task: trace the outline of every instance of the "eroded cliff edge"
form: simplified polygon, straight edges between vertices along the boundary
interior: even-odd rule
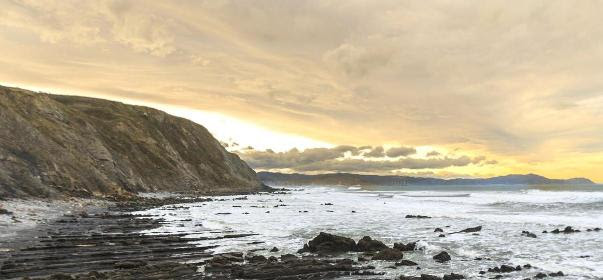
[[[235,154],[227,152],[213,136],[202,126],[186,119],[176,117],[155,109],[99,99],[82,97],[53,95],[0,86],[0,197],[36,197],[125,195],[138,192],[154,192],[159,191],[182,192],[219,193],[252,192],[264,189],[255,172]]]

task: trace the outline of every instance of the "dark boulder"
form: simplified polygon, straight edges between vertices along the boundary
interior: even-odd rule
[[[513,272],[516,270],[514,267],[507,265],[501,265],[500,268],[500,272],[506,273]],[[522,268],[518,269],[521,270],[521,269]]]
[[[443,280],[454,280],[465,279],[464,275],[457,274],[453,273],[446,275],[443,276]]]
[[[490,268],[489,267],[488,272],[503,273],[508,273],[516,271],[521,271],[522,269],[522,267],[518,265],[519,266],[514,267],[509,265],[502,265],[499,267]],[[526,268],[528,268],[527,266]]]
[[[547,275],[543,273],[539,273],[534,277],[537,279],[542,279],[547,277]]]
[[[416,242],[412,242],[407,244],[401,243],[394,243],[394,249],[396,249],[402,251],[414,251],[416,248]]]
[[[369,252],[378,251],[388,248],[383,242],[377,240],[373,240],[370,236],[366,236],[364,237],[358,241],[357,246],[356,244],[357,251],[365,252]]]
[[[439,228],[437,228],[433,231],[436,232],[443,232],[443,229]]]
[[[252,256],[247,258],[247,261],[251,263],[261,263],[268,262],[268,259],[265,257],[261,255],[254,255]]]
[[[556,234],[565,233],[563,234],[577,233],[582,231],[575,229],[570,226],[566,226],[563,230],[556,229],[552,231],[551,232],[551,233]]]
[[[286,262],[290,261],[294,261],[298,260],[298,257],[292,254],[284,254],[286,255],[281,255],[281,261]]]
[[[451,260],[451,258],[449,254],[447,252],[443,251],[438,254],[434,256],[433,255],[433,259],[437,261],[438,262],[446,262]]]
[[[402,260],[399,262],[395,263],[395,266],[414,266],[418,265],[418,264],[412,261],[408,260]]]
[[[277,252],[280,250],[276,247],[274,247],[269,251],[272,252]]]
[[[565,276],[565,274],[561,271],[559,271],[555,273],[550,273],[549,276],[552,277],[558,277]]]
[[[365,270],[360,270],[362,271],[355,271],[351,273],[351,275],[360,276],[372,276],[383,275],[386,273],[384,272],[377,272]]]
[[[379,260],[394,261],[399,260],[403,258],[403,255],[401,251],[394,249],[387,248],[385,249],[380,251],[371,259],[375,260]]]
[[[441,280],[443,279],[437,276],[426,274],[421,274],[421,275],[420,279],[423,280]]]
[[[482,226],[478,226],[476,227],[467,228],[465,229],[458,232],[460,233],[469,233],[478,232],[482,230]]]
[[[430,216],[418,215],[406,215],[405,218],[409,218],[422,219],[426,219],[431,218]]]
[[[333,253],[340,253],[352,251],[356,251],[356,243],[353,239],[345,237],[333,235],[328,233],[320,232],[318,236],[317,236],[306,244],[303,249],[300,250],[300,252],[304,252]]]

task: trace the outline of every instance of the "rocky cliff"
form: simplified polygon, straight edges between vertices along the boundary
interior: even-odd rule
[[[53,197],[66,195],[83,196],[125,195],[138,192],[164,191],[218,193],[257,191],[265,188],[254,172],[237,155],[227,152],[205,128],[186,119],[175,117],[158,110],[92,98],[53,95],[0,86],[0,197]]]

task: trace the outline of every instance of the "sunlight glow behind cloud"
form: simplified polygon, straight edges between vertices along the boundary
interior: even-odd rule
[[[466,176],[484,176],[508,173],[538,173],[553,178],[585,176],[603,182],[603,171],[599,164],[603,154],[603,20],[601,1],[550,1],[528,0],[511,4],[507,1],[287,1],[149,1],[145,2],[122,0],[74,1],[0,0],[0,83],[20,85],[29,88],[107,98],[149,105],[202,123],[222,141],[250,145],[257,149],[287,151],[291,148],[332,147],[339,145],[401,147],[430,147],[445,154],[454,153],[471,157],[484,156],[494,164],[444,168],[441,172]],[[426,158],[429,151],[419,151]]]

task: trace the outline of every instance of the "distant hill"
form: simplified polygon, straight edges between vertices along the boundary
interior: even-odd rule
[[[92,98],[53,95],[0,86],[0,198],[11,197],[99,196],[142,192],[163,191],[221,193],[257,191],[264,188],[254,171],[235,154],[227,152],[213,136],[202,126],[186,119],[175,117],[155,109]]]
[[[352,186],[356,185],[367,186],[373,185],[390,186],[417,185],[555,185],[560,184],[579,185],[594,184],[591,180],[584,178],[560,179],[551,179],[541,176],[533,174],[521,175],[510,175],[480,179],[444,179],[420,177],[400,176],[364,175],[359,174],[341,173],[321,174],[315,175],[275,173],[271,172],[259,172],[258,175],[263,182],[270,185],[337,185]]]

